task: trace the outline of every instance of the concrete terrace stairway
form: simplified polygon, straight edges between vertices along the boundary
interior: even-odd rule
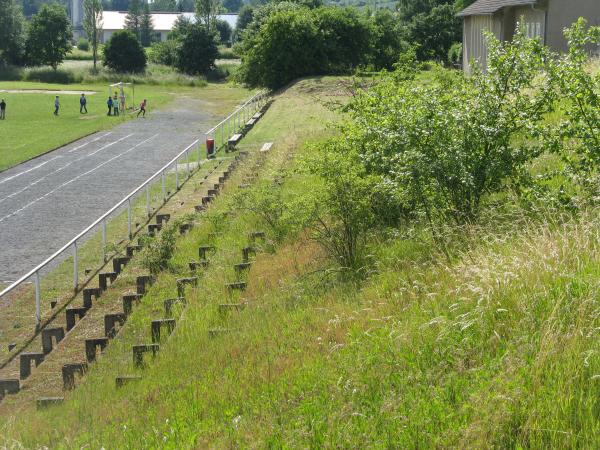
[[[142,250],[141,239],[137,243],[131,243],[125,250],[125,255],[114,258],[107,266],[110,270],[101,271],[96,279],[98,285],[86,287],[64,310],[59,313],[21,353],[0,371],[0,395],[4,400],[0,407],[10,407],[10,396],[18,396],[32,402],[38,401],[38,407],[54,405],[61,402],[65,392],[76,387],[80,380],[117,335],[120,328],[125,325],[130,314],[135,314],[135,305],[142,300],[153,280],[135,256]],[[200,192],[196,195],[199,205],[202,198],[212,198],[197,209],[204,210],[214,198],[242,157],[239,153],[232,159],[213,161],[213,170],[204,178]],[[149,357],[144,357],[143,353],[157,354],[159,347],[159,341],[169,335],[175,327],[175,320],[169,317],[175,299],[168,299],[165,303],[165,317],[157,318],[152,324],[151,341],[137,350],[136,361],[150,361]],[[172,214],[159,213],[155,216],[156,222],[148,225],[148,235],[156,234],[170,221],[180,208],[175,208]],[[178,226],[180,234],[185,234],[192,228],[192,223],[184,222]],[[136,378],[125,376],[118,383],[124,384]],[[172,203],[179,205],[176,196]],[[162,210],[170,210],[169,203]]]

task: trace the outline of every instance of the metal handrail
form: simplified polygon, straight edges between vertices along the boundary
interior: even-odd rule
[[[196,139],[193,143],[189,145],[135,189],[68,242],[41,263],[0,292],[0,298],[14,290],[21,284],[35,275],[36,307],[36,326],[39,327],[41,320],[41,304],[40,271],[72,246],[74,259],[73,264],[74,288],[76,293],[78,288],[77,242],[98,225],[102,224],[103,259],[106,263],[106,222],[110,215],[127,203],[128,207],[128,230],[129,238],[132,238],[132,208],[131,199],[146,187],[146,207],[148,216],[151,216],[150,199],[150,185],[159,175],[162,180],[162,188],[163,202],[167,201],[165,173],[175,164],[176,190],[180,189],[178,164],[180,158],[185,155],[187,163],[187,179],[191,176],[189,157],[190,150],[196,145],[198,149],[198,170],[201,165],[201,146],[199,146],[200,139]],[[248,100],[218,124],[205,133],[206,137],[220,127],[223,134],[223,126],[234,118],[234,124],[232,130],[236,130],[236,118],[239,126],[239,115],[242,111],[246,114],[247,106],[256,104],[260,105],[266,94],[261,91]]]

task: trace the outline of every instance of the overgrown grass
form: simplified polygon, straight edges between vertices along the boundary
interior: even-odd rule
[[[599,213],[591,210],[578,218],[542,212],[535,221],[521,215],[494,218],[500,226],[464,228],[460,246],[453,247],[450,257],[442,256],[426,233],[380,236],[371,242],[371,264],[366,279],[341,282],[320,248],[302,234],[277,245],[268,237],[247,276],[246,309],[220,314],[217,304],[239,302],[239,295],[229,295],[223,285],[237,279],[232,265],[239,262],[249,232],[266,226],[255,216],[232,209],[231,197],[259,157],[256,152],[265,141],[276,143],[257,172],[264,183],[286,174],[280,187],[288,197],[310,188],[304,175],[296,170],[298,158],[319,149],[304,142],[319,140],[332,132],[325,124],[336,117],[321,104],[331,93],[345,93],[332,79],[302,81],[281,95],[242,145],[253,154],[248,166],[235,174],[228,187],[193,231],[179,241],[169,271],[163,272],[127,325],[64,406],[45,412],[21,411],[26,420],[5,419],[3,427],[4,444],[22,443],[25,447],[79,448],[83,445],[128,448],[592,448],[600,446],[599,395],[600,358],[598,278],[600,274]],[[197,246],[211,243],[217,248],[196,289],[188,291],[189,304],[169,340],[161,344],[161,354],[142,371],[143,381],[115,392],[114,375],[135,372],[131,365],[131,345],[149,340],[149,320],[161,316],[163,299],[175,296],[175,278],[187,272],[187,262],[197,258]],[[207,330],[215,328],[230,330],[211,339]]]

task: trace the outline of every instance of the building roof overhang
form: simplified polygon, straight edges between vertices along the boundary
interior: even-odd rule
[[[530,5],[534,6],[537,2],[537,0],[477,0],[477,1],[457,14],[457,16],[462,17],[477,15],[492,15],[504,7],[515,6],[525,6]]]

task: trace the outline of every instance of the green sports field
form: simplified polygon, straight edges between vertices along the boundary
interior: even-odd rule
[[[131,114],[117,117],[107,116],[108,85],[63,85],[21,82],[1,82],[0,87],[0,96],[7,102],[6,119],[0,122],[0,171],[96,131],[109,128],[130,118]],[[135,99],[148,98],[149,110],[165,105],[173,96],[162,89],[151,86],[136,86]],[[88,93],[88,114],[79,114],[79,91]],[[59,116],[53,116],[55,93],[50,91],[76,91],[70,95],[59,93],[61,105]],[[47,90],[47,93],[30,93],[26,90]],[[5,90],[22,92],[1,92]]]

